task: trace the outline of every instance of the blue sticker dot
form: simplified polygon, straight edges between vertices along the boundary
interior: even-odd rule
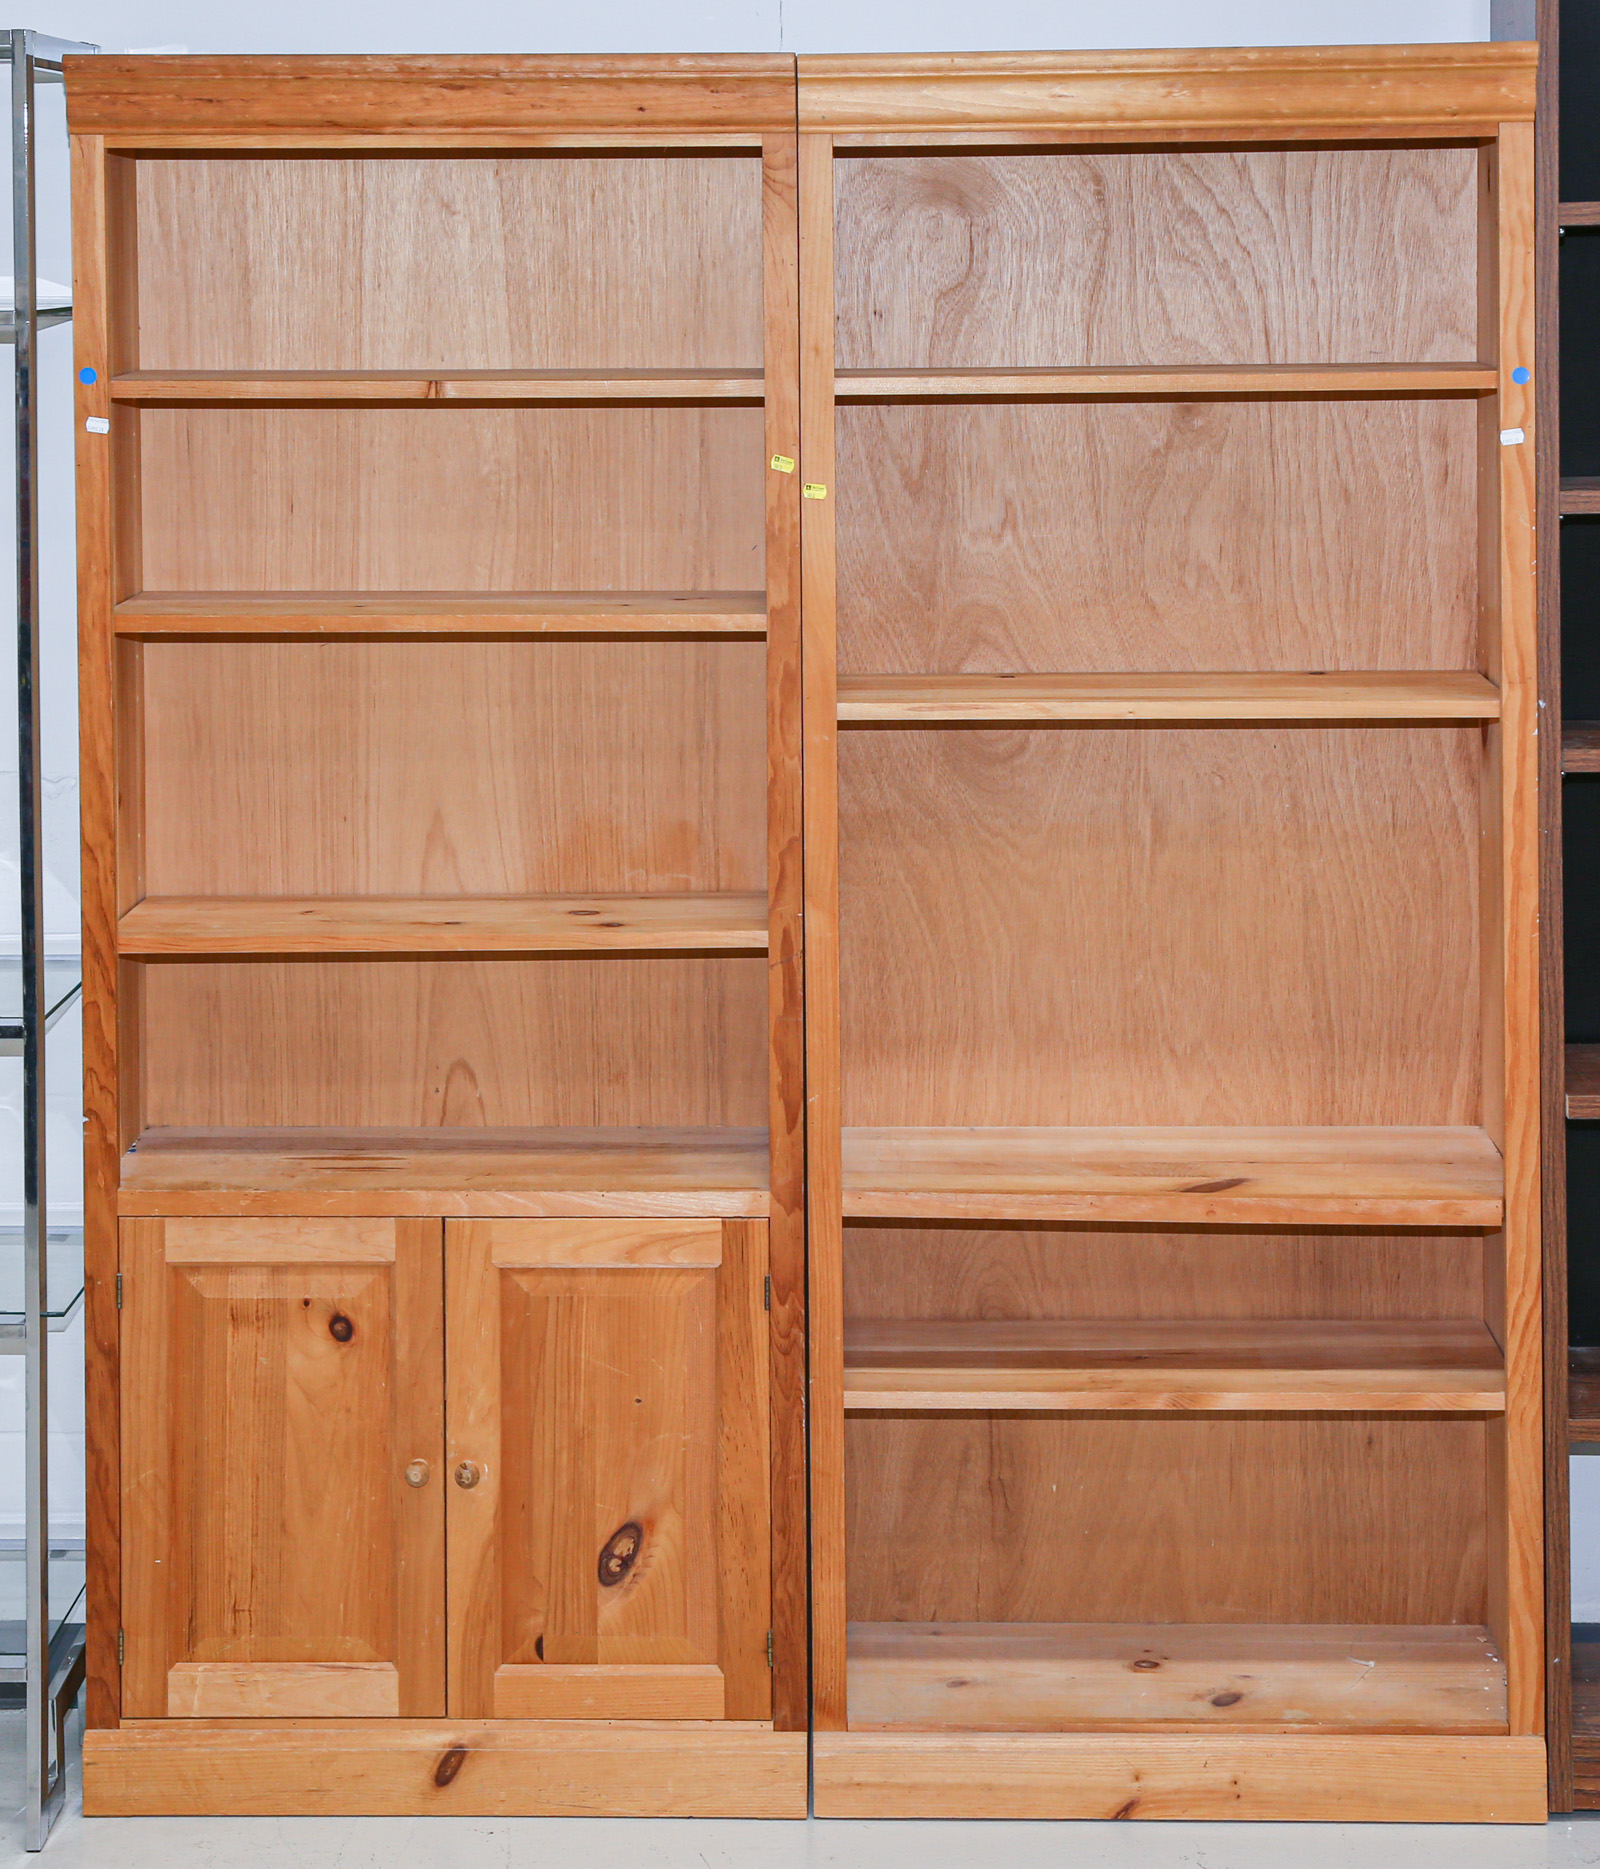
[[[1531,373],[1526,366],[1518,366],[1512,370],[1512,381],[1522,386],[1529,382]]]
[[[97,373],[94,368],[86,366],[79,371],[79,380],[86,385],[94,383],[97,379]]]

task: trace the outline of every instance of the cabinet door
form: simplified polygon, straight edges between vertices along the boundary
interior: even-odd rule
[[[767,1328],[764,1301],[766,1226],[756,1221],[572,1219],[450,1222],[447,1229],[450,1635],[452,1717],[770,1718]]]
[[[165,1218],[122,1223],[123,1712],[128,1717],[395,1716],[445,1713],[442,1230],[441,1221]]]

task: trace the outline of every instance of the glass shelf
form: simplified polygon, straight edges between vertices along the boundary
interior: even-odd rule
[[[22,1009],[22,963],[19,955],[0,955],[0,1056],[20,1056],[23,1040]],[[81,955],[75,953],[47,956],[44,963],[45,983],[45,1031],[49,1031],[81,992]]]
[[[68,1652],[82,1636],[86,1564],[82,1540],[53,1541],[49,1557],[49,1589],[52,1662],[51,1675],[56,1675]],[[21,1540],[0,1541],[0,1685],[19,1685],[25,1683],[26,1552]]]
[[[81,1306],[84,1292],[83,1257],[83,1233],[81,1228],[51,1228],[47,1236],[47,1279],[48,1291],[47,1328],[53,1332],[65,1331]],[[24,1343],[23,1300],[23,1231],[21,1227],[0,1227],[0,1354],[20,1353]]]

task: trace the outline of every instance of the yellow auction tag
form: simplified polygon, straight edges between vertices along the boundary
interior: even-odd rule
[[[821,483],[805,483],[803,487],[804,497],[808,499],[821,500],[827,498],[827,487]]]
[[[795,469],[796,463],[794,459],[782,454],[773,454],[770,464],[773,469],[785,474],[791,474]]]

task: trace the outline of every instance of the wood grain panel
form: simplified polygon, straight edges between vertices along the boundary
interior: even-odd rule
[[[129,1111],[123,1097],[125,1023],[119,1003],[115,930],[120,901],[119,745],[116,652],[111,620],[122,574],[113,451],[83,426],[91,416],[110,417],[102,379],[109,371],[129,277],[126,162],[107,158],[101,138],[78,136],[71,145],[74,291],[74,424],[76,435],[78,649],[81,859],[83,917],[84,1279],[85,1289],[86,1723],[95,1728],[116,1725],[121,1691],[116,1645],[121,1620],[119,1367],[117,1171]],[[95,383],[84,384],[78,371],[93,368]]]
[[[973,153],[846,155],[835,161],[838,368],[1475,361],[1476,154],[1468,148],[1198,151],[1105,154]]]
[[[644,1222],[630,1258],[563,1267],[564,1243],[580,1222],[457,1222],[449,1245],[450,1461],[458,1482],[451,1499],[451,1703],[457,1713],[517,1717],[770,1717],[771,1690],[766,1661],[768,1543],[765,1318],[752,1296],[765,1273],[764,1234],[736,1221],[723,1230],[721,1265],[682,1260],[675,1230]],[[461,1486],[459,1461],[472,1463],[472,1484]]]
[[[637,1265],[717,1267],[723,1259],[723,1226],[719,1220],[609,1220],[592,1218],[544,1223],[537,1227],[492,1229],[490,1235],[490,1264],[501,1269],[582,1268]]]
[[[754,156],[618,155],[604,156],[148,159],[139,163],[140,367],[147,370],[693,369],[760,365],[760,163]]]
[[[292,1721],[273,1729],[233,1722],[139,1722],[112,1733],[96,1733],[86,1771],[88,1808],[108,1814],[230,1814],[368,1815],[805,1817],[807,1813],[807,1743],[804,1733],[776,1733],[760,1723],[618,1721],[392,1722]]]
[[[1535,447],[1527,444],[1485,446],[1485,494],[1498,505],[1488,535],[1498,543],[1495,632],[1488,651],[1505,693],[1502,724],[1490,734],[1485,773],[1486,809],[1498,803],[1502,876],[1487,902],[1500,921],[1497,944],[1504,960],[1502,993],[1485,1010],[1498,1018],[1499,1045],[1487,1054],[1504,1075],[1486,1077],[1486,1125],[1502,1112],[1506,1166],[1506,1221],[1503,1256],[1507,1407],[1504,1429],[1504,1495],[1491,1549],[1503,1524],[1505,1593],[1503,1619],[1492,1602],[1490,1622],[1507,1653],[1512,1732],[1543,1733],[1547,1679],[1544,1607],[1543,1445],[1543,1328],[1541,1291],[1539,737],[1543,715],[1538,686],[1535,569]],[[1533,125],[1502,124],[1493,167],[1498,294],[1497,348],[1503,364],[1533,356],[1535,348]],[[1535,388],[1514,378],[1503,382],[1496,421],[1501,434],[1534,428]]]
[[[982,1221],[1079,1221],[1277,1226],[1497,1227],[1503,1219],[1504,1161],[1485,1131],[1473,1128],[1362,1127],[1278,1128],[1096,1128],[854,1128],[844,1131],[844,1211],[847,1217]]]
[[[763,585],[762,416],[759,408],[380,408],[149,408],[142,410],[144,588],[161,591],[397,590],[746,590]]]
[[[1479,397],[1498,387],[1495,368],[1476,363],[1123,366],[865,370],[836,372],[834,383],[839,401],[956,400],[1147,399],[1167,402],[1200,399],[1359,399],[1449,395]],[[185,400],[195,396],[227,398],[231,380],[115,378],[111,390],[117,400]],[[382,388],[363,379],[327,378],[283,379],[281,401],[303,382],[309,397],[382,396]],[[429,379],[417,378],[401,392],[406,399],[474,393],[445,381],[429,388]],[[238,395],[272,400],[273,379],[240,386]],[[738,385],[718,382],[704,390],[708,399],[735,399]],[[592,392],[601,398],[617,392],[603,383]],[[513,392],[504,386],[491,394],[508,399]],[[688,394],[686,383],[670,393]]]
[[[1054,1123],[1469,1124],[1478,1116],[1477,735],[1470,730],[1371,728],[1076,732],[928,731],[846,735],[840,745],[844,1121],[853,1125]]]
[[[913,144],[1058,140],[1067,142],[1189,140],[1274,142],[1338,137],[1493,134],[1501,121],[1533,119],[1537,49],[1526,44],[1447,45],[805,56],[798,59],[800,128],[834,134],[837,140],[898,136]]]
[[[763,304],[764,322],[768,641],[768,859],[771,1194],[768,1251],[771,1284],[768,1341],[770,1359],[772,1715],[779,1731],[805,1730],[810,1722],[806,1410],[805,1045],[803,990],[804,899],[802,750],[801,483],[771,462],[800,459],[798,166],[793,134],[767,136],[763,146]]]
[[[767,1112],[766,965],[762,958],[600,958],[570,960],[165,962],[146,966],[146,1119],[154,1127],[568,1126],[763,1126]]]
[[[152,895],[465,895],[766,890],[763,651],[761,643],[458,642],[145,644],[146,891]]]
[[[1476,410],[1470,401],[841,406],[837,417],[839,668],[845,673],[1025,673],[1473,668],[1476,660]]]
[[[444,1713],[443,1280],[439,1221],[127,1222],[123,1245],[123,1413],[125,1713],[134,1717]],[[409,1486],[402,1470],[420,1459],[434,1483]]]
[[[365,136],[402,147],[478,139],[493,147],[606,133],[634,145],[643,137],[697,132],[747,137],[793,127],[794,63],[786,56],[668,54],[568,57],[514,56],[258,56],[72,56],[66,63],[70,126],[169,148],[188,137],[205,146],[233,141],[252,149],[276,137],[313,148]]]
[[[1341,675],[1208,674],[950,675],[845,675],[838,680],[838,713],[844,725],[973,724],[1034,721],[1072,723],[1142,720],[1497,719],[1500,699],[1492,684],[1475,672],[1455,671],[1430,674],[1368,671]]]
[[[484,636],[671,636],[762,637],[766,626],[765,596],[761,591],[705,594],[664,592],[584,593],[336,593],[142,593],[119,602],[113,613],[117,635],[133,639],[181,636],[261,637]]]
[[[852,1621],[1276,1622],[1482,1623],[1486,1620],[1484,1423],[1467,1417],[1051,1416],[997,1413],[983,1416],[854,1415],[846,1421],[849,1614]]]
[[[147,1129],[123,1160],[119,1207],[126,1214],[240,1216],[267,1214],[366,1216],[746,1216],[767,1211],[768,1147],[766,1132],[755,1128],[508,1128],[471,1127],[323,1129],[319,1128]]]
[[[806,1150],[809,1356],[808,1425],[811,1529],[811,1712],[816,1731],[842,1729],[846,1723],[846,1642],[841,1251],[842,1194],[837,713],[836,498],[802,501],[806,971]],[[831,137],[800,137],[800,353],[802,470],[809,485],[836,485],[833,148]]]
[[[762,372],[751,369],[704,372],[640,370],[601,371],[323,372],[131,372],[113,377],[110,390],[114,403],[193,404],[328,404],[372,405],[453,402],[461,403],[564,404],[760,403],[762,396]]]
[[[119,941],[122,953],[149,956],[278,954],[526,954],[680,952],[764,952],[767,945],[766,898],[760,894],[713,895],[360,897],[232,896],[147,897],[120,918]]]
[[[1500,1347],[1481,1318],[1406,1321],[1181,1319],[909,1320],[862,1318],[846,1326],[846,1412],[1106,1411],[1310,1413],[1503,1413],[1505,1381]]]
[[[541,1663],[533,1665],[505,1664],[495,1672],[494,1697],[497,1718],[525,1720],[564,1719],[600,1719],[721,1720],[725,1718],[725,1685],[721,1669],[713,1664],[622,1663],[594,1664]]]
[[[1205,1728],[1227,1732],[1350,1729],[1450,1733],[1506,1731],[1505,1664],[1484,1628],[1467,1625],[1380,1626],[859,1623],[850,1627],[851,1730],[1019,1731]]]
[[[396,1717],[399,1713],[399,1670],[391,1663],[370,1662],[302,1663],[179,1662],[168,1671],[166,1715],[170,1718]]]
[[[821,1817],[870,1818],[1158,1819],[1358,1822],[1545,1823],[1545,1747],[1540,1738],[1317,1734],[1270,1737],[1075,1735],[829,1734],[816,1738],[815,1811]]]
[[[1412,1319],[1483,1315],[1482,1235],[1198,1228],[988,1227],[855,1222],[845,1228],[844,1293],[847,1318],[957,1319],[1098,1318],[1285,1318]]]

